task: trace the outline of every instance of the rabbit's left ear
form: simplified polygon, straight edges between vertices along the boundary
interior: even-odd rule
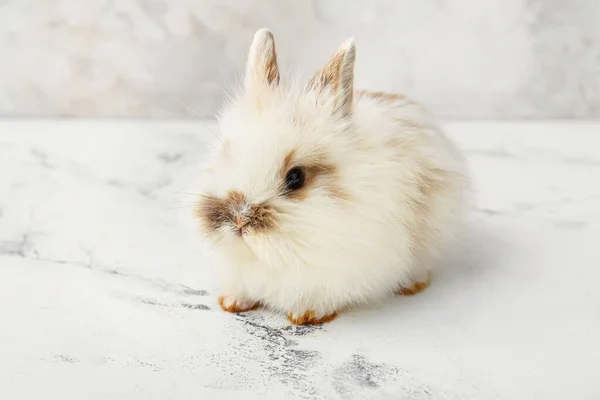
[[[340,111],[343,116],[347,116],[352,114],[354,90],[354,70],[356,50],[353,38],[350,38],[343,43],[323,68],[317,71],[308,83],[308,88],[321,92],[325,90],[335,97],[336,111]]]
[[[256,32],[249,50],[245,75],[245,89],[248,91],[253,91],[275,87],[279,84],[280,77],[274,39],[272,32],[268,28],[263,28]]]

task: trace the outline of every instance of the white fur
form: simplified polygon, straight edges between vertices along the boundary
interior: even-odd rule
[[[221,196],[231,190],[241,191],[252,202],[259,203],[268,200],[280,210],[277,231],[240,237],[223,228],[212,247],[222,259],[223,284],[222,291],[228,305],[234,301],[256,301],[277,310],[299,316],[312,309],[318,318],[360,303],[379,300],[423,277],[441,256],[444,245],[457,236],[460,225],[467,181],[464,160],[421,106],[406,102],[385,103],[355,96],[352,115],[347,118],[335,112],[337,101],[335,93],[307,91],[305,85],[290,83],[282,76],[280,85],[273,87],[266,85],[245,89],[226,106],[220,117],[222,140],[229,143],[227,152],[217,151],[207,164],[208,171],[202,182],[202,193]],[[293,149],[300,159],[325,153],[337,168],[340,184],[348,194],[348,200],[333,198],[322,188],[316,187],[305,200],[293,201],[278,194],[279,172],[286,154]],[[417,214],[408,204],[409,198],[420,198],[418,187],[420,174],[427,168],[438,171],[444,178],[443,190],[438,191],[433,198],[420,199],[429,203],[427,249],[417,256],[409,250],[414,235],[409,229]],[[402,138],[403,146],[389,146],[389,138]]]

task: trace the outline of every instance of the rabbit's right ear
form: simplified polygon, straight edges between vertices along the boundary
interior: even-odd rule
[[[340,112],[343,117],[351,115],[353,107],[354,85],[354,72],[355,56],[356,52],[353,38],[350,38],[340,46],[336,52],[326,64],[323,68],[316,72],[308,83],[308,89],[320,92],[326,91],[335,98],[336,110]]]
[[[254,92],[263,90],[272,87],[276,87],[279,83],[280,78],[274,39],[272,32],[268,28],[263,28],[256,32],[249,50],[245,75],[245,87],[246,91]]]

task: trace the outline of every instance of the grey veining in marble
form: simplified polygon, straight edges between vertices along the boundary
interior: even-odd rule
[[[281,61],[292,67],[299,67],[306,75],[321,65],[341,42],[351,35],[355,37],[358,51],[356,84],[364,88],[405,92],[429,105],[440,116],[453,118],[597,118],[600,114],[600,7],[597,0],[375,0],[369,1],[347,0],[118,0],[0,0],[0,116],[75,116],[176,117],[212,116],[223,100],[223,88],[231,87],[242,68],[247,48],[256,29],[268,26],[275,32]],[[181,103],[190,104],[195,111],[190,113]]]
[[[600,173],[598,124],[453,123],[447,126],[451,136],[466,153],[473,173],[476,207],[472,213],[472,240],[448,256],[429,289],[418,295],[341,314],[336,320],[323,326],[291,327],[284,317],[263,311],[235,315],[222,312],[217,303],[212,264],[194,233],[190,212],[195,200],[193,185],[197,165],[213,139],[211,123],[106,122],[70,121],[0,121],[0,361],[0,399],[60,399],[294,399],[527,400],[600,399],[598,344],[600,296],[596,286],[600,275],[600,190],[597,184]]]

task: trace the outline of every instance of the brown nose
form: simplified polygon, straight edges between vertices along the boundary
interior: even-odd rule
[[[235,227],[238,229],[240,229],[247,225],[249,221],[248,218],[245,217],[239,214],[236,214],[234,219]]]

